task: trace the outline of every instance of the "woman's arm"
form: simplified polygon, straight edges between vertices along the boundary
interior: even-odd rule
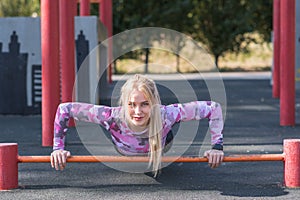
[[[212,148],[218,150],[223,150],[223,126],[224,126],[223,122],[223,118],[221,106],[219,103],[212,101],[196,101],[182,104],[174,104],[167,106],[167,118],[170,123],[174,123],[182,121],[199,120],[206,118],[209,120],[209,125],[211,136],[211,140]]]
[[[51,154],[51,166],[57,170],[63,170],[66,166],[66,162],[67,158],[71,156],[71,152],[64,150],[64,141],[66,133],[68,129],[68,124],[71,117],[72,117],[76,120],[95,123],[100,124],[109,130],[110,123],[112,116],[113,108],[105,106],[96,105],[84,103],[61,103],[58,107],[55,118],[54,127],[54,136],[53,151]]]
[[[195,101],[190,103],[180,104],[173,104],[166,107],[167,113],[165,120],[165,123],[172,125],[174,123],[182,121],[199,120],[206,118],[209,120],[209,126],[211,135],[211,139],[212,149],[204,152],[204,156],[208,158],[208,163],[211,168],[216,168],[221,164],[224,157],[223,148],[223,119],[222,110],[220,104],[216,102],[210,101]]]
[[[53,150],[64,150],[64,141],[66,133],[68,129],[68,125],[70,118],[74,118],[76,120],[95,123],[100,124],[107,129],[109,128],[109,122],[111,118],[112,114],[114,108],[109,107],[105,106],[74,102],[68,103],[63,103],[58,106],[57,111],[55,116],[54,127],[54,137]]]
[[[224,125],[223,118],[222,109],[220,104],[215,102],[207,102],[207,106],[209,107],[210,111],[210,116],[206,117],[209,119],[209,124],[211,136],[212,149],[219,150],[223,150],[223,131]]]

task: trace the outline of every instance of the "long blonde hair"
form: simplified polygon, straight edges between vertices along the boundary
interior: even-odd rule
[[[150,152],[149,166],[152,165],[152,169],[156,177],[161,167],[162,149],[162,125],[161,112],[160,108],[161,102],[159,94],[156,85],[154,81],[140,74],[137,74],[132,77],[128,79],[121,89],[121,94],[119,103],[121,107],[121,117],[125,120],[129,119],[128,113],[128,108],[127,104],[129,100],[132,91],[135,89],[142,92],[145,96],[149,102],[151,108],[151,112],[149,124],[149,144]]]

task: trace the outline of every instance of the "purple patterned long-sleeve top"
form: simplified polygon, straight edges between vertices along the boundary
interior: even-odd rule
[[[142,132],[133,132],[124,121],[120,120],[120,113],[121,107],[112,107],[75,102],[73,103],[63,103],[59,105],[56,113],[54,125],[54,139],[53,150],[64,149],[64,141],[68,127],[69,118],[73,117],[76,120],[95,123],[102,125],[107,130],[111,133],[112,141],[120,153],[127,155],[135,155],[144,154],[149,152],[149,147],[147,129]],[[161,105],[161,112],[163,129],[162,134],[163,140],[163,147],[165,144],[166,137],[174,124],[181,121],[198,120],[205,118],[209,119],[209,125],[211,136],[211,142],[214,149],[223,149],[223,118],[220,104],[212,101],[196,101],[182,104],[173,104],[165,106]]]

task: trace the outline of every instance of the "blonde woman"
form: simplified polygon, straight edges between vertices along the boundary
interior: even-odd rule
[[[160,99],[156,85],[154,81],[142,75],[137,74],[126,81],[121,90],[120,107],[112,107],[75,102],[73,103],[63,103],[59,105],[55,118],[54,129],[54,140],[53,151],[51,154],[51,166],[57,170],[63,170],[66,166],[66,159],[71,155],[69,151],[64,150],[64,140],[67,130],[68,121],[72,117],[77,120],[96,123],[101,125],[111,133],[112,141],[118,151],[123,155],[130,156],[149,155],[149,161],[152,166],[152,170],[155,177],[161,168],[161,160],[164,150],[170,141],[170,137],[172,126],[177,122],[193,120],[199,120],[205,118],[209,118],[209,123],[211,135],[212,149],[205,152],[204,154],[208,159],[209,166],[213,168],[218,167],[222,162],[224,156],[223,149],[223,120],[221,107],[218,103],[210,101],[198,101],[181,104],[161,105]]]

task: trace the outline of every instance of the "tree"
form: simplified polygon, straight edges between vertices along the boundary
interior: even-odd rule
[[[273,18],[273,0],[263,0],[265,1],[257,0],[252,0],[250,5],[252,6],[253,14],[252,12],[253,19],[252,21],[254,29],[259,33],[262,38],[262,42],[267,42],[271,41],[272,22]]]
[[[0,16],[3,17],[23,16],[31,16],[34,14],[39,15],[40,11],[40,1],[38,0],[1,0],[0,3]]]
[[[253,37],[253,34],[248,34],[256,31],[266,36],[265,30],[270,30],[263,26],[267,24],[259,21],[265,19],[259,15],[266,15],[258,11],[268,10],[270,13],[270,5],[272,10],[272,5],[271,0],[268,0],[269,3],[263,3],[266,1],[253,0],[255,1],[237,0],[233,1],[219,0],[192,0],[193,8],[190,14],[190,18],[194,24],[188,31],[193,37],[193,38],[202,42],[214,56],[216,65],[218,66],[218,61],[220,56],[224,55],[224,53],[229,51],[238,53],[248,51],[248,45],[252,42],[259,42],[259,38]]]
[[[187,17],[191,7],[190,0],[164,0],[158,1],[122,0],[115,0],[113,6],[113,14],[114,12],[113,21],[113,30],[114,34],[130,29],[142,27],[162,27],[172,29],[181,32],[187,28],[184,26],[188,26],[188,22],[189,18]],[[178,41],[176,53],[179,53],[183,46],[184,45],[182,41]],[[162,36],[154,35],[149,38],[149,41],[160,40]],[[135,53],[131,53],[131,56],[136,56],[140,55],[141,51],[136,51]],[[145,57],[148,58],[150,51],[146,49],[145,51],[146,55]],[[177,55],[177,68],[179,71],[179,58]]]

